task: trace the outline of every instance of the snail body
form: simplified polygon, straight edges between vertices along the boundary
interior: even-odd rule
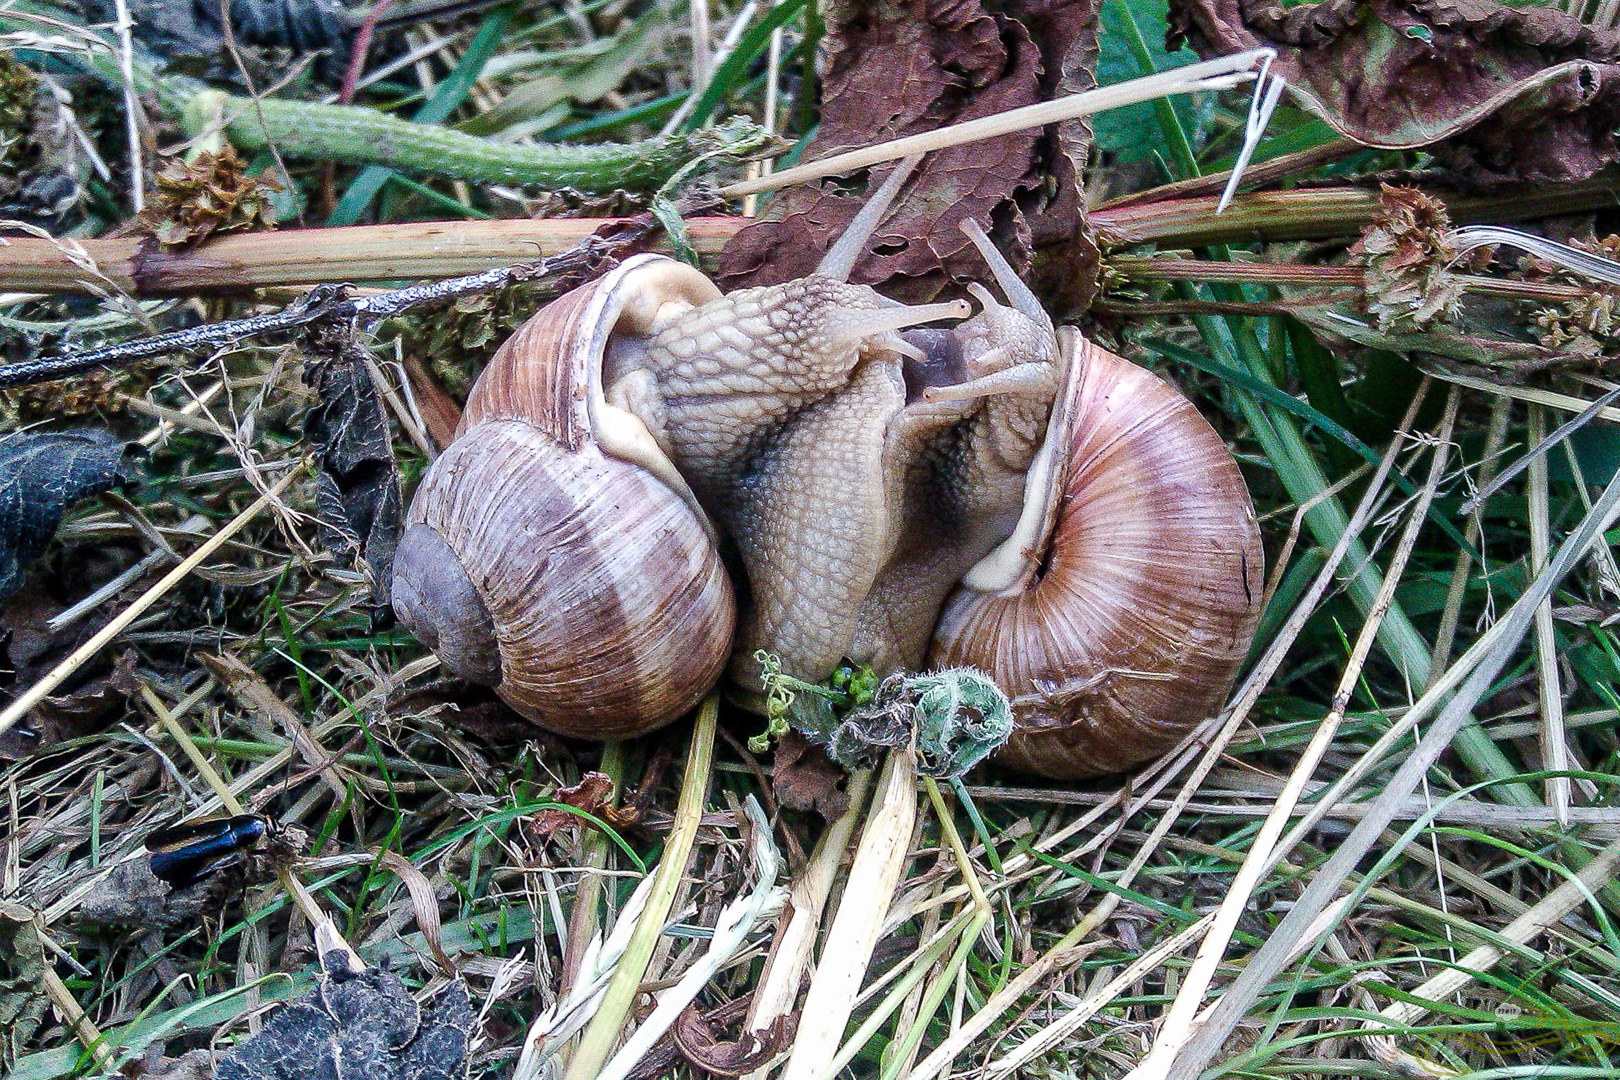
[[[456,441],[432,467],[413,503],[396,562],[396,604],[403,621],[464,677],[489,683],[522,714],[555,731],[598,736],[632,735],[674,720],[728,672],[744,690],[759,690],[758,648],[777,654],[786,673],[820,682],[846,657],[878,670],[969,664],[989,672],[1011,697],[1021,729],[1003,755],[1008,764],[1053,777],[1123,769],[1163,749],[1217,707],[1230,688],[1259,614],[1260,535],[1241,476],[1218,436],[1186,400],[1156,377],[1053,325],[982,232],[968,227],[1009,303],[975,285],[982,312],[943,330],[922,324],[969,314],[963,302],[905,307],[846,277],[909,167],[896,168],[810,278],[722,295],[700,273],[658,256],[640,256],[542,310],[501,349],[474,389]]]

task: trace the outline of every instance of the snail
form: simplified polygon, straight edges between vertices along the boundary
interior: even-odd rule
[[[395,606],[401,618],[457,675],[489,685],[528,719],[565,734],[615,738],[653,729],[682,715],[726,673],[745,691],[760,689],[756,649],[769,649],[792,675],[818,682],[847,658],[879,670],[971,664],[990,673],[1010,695],[1020,727],[1003,758],[1019,768],[1056,777],[1120,770],[1161,751],[1218,705],[1229,689],[1257,622],[1262,555],[1257,522],[1239,471],[1216,432],[1168,383],[1054,325],[977,225],[965,224],[1008,302],[974,284],[978,315],[964,301],[904,306],[847,277],[915,161],[895,167],[809,278],[722,294],[698,271],[657,255],[639,255],[541,310],[499,350],[473,390],[455,440],[429,470],[413,501],[395,560]]]

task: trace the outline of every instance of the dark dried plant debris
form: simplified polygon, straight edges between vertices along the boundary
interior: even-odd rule
[[[421,1008],[396,976],[374,967],[356,975],[347,969],[347,956],[336,949],[323,958],[324,972],[316,989],[272,1016],[261,1032],[221,1061],[216,1080],[335,1080],[358,1077],[368,1080],[452,1080],[463,1075],[472,1016],[467,988],[459,980],[447,984]]]
[[[278,182],[250,174],[232,147],[227,143],[218,153],[203,151],[192,161],[172,157],[157,175],[155,198],[140,215],[132,219],[126,231],[145,232],[153,236],[161,247],[174,250],[190,250],[217,234],[274,228],[275,221],[269,197],[282,188]]]
[[[777,1017],[766,1029],[758,1031],[742,1030],[733,1038],[726,1037],[725,1029],[745,1015],[748,999],[741,999],[707,1012],[700,1011],[695,1002],[682,1011],[671,1030],[671,1037],[681,1056],[702,1072],[721,1077],[739,1077],[763,1068],[790,1046],[797,1028],[798,1014],[792,1013]]]
[[[1291,6],[1276,0],[1171,0],[1171,48],[1182,38],[1205,57],[1261,46],[1278,48],[1277,71],[1286,78],[1296,97],[1346,136],[1372,146],[1405,149],[1427,146],[1454,171],[1480,184],[1578,181],[1620,160],[1620,32],[1592,27],[1551,5],[1512,7],[1486,0],[1334,0]]]
[[[44,77],[0,51],[0,218],[16,218],[32,224],[55,226],[77,203],[89,164],[77,135],[77,124],[65,93],[54,80]]]
[[[0,1074],[9,1074],[19,1057],[29,1046],[45,1018],[47,999],[38,991],[42,984],[44,965],[43,948],[34,919],[35,913],[25,905],[0,901]]]
[[[85,497],[132,482],[138,476],[131,446],[110,433],[96,428],[76,431],[24,433],[0,439],[0,600],[20,590],[26,568],[52,538],[66,510]]]
[[[344,566],[362,567],[369,577],[376,606],[386,606],[394,552],[400,531],[403,510],[389,424],[381,396],[366,363],[366,354],[344,327],[334,333],[331,343],[317,345],[305,368],[305,380],[320,398],[305,418],[305,433],[317,465],[316,504],[322,545]]]
[[[1072,93],[1094,86],[1097,4],[1092,0],[887,0],[876,4],[836,3],[827,10],[827,61],[819,125],[802,156],[805,161]],[[959,227],[968,216],[996,234],[1016,269],[1025,273],[1035,258],[1037,285],[1060,313],[1082,309],[1094,293],[1098,254],[1085,223],[1078,177],[1086,162],[1090,131],[1079,122],[1044,130],[1024,131],[928,155],[870,244],[869,256],[856,267],[854,280],[890,284],[888,291],[907,300],[930,299],[949,283],[984,280],[986,269]],[[795,188],[774,197],[759,222],[744,229],[725,247],[716,277],[725,289],[778,282],[809,273],[862,205],[865,194],[830,181]],[[866,187],[874,188],[892,166],[874,168]]]
[[[831,761],[824,749],[796,731],[790,731],[776,744],[771,774],[773,791],[778,803],[788,809],[819,814],[824,820],[831,821],[841,816],[848,808],[847,775],[843,769]]]

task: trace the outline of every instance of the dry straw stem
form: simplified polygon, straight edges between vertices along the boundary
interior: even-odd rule
[[[651,894],[597,1011],[586,1030],[565,1074],[565,1080],[596,1080],[620,1034],[660,936],[692,850],[709,787],[718,712],[718,699],[711,695],[700,708],[694,728],[673,824],[657,869]]]
[[[263,510],[274,502],[298,474],[299,470],[292,470],[173,569],[43,677],[0,712],[0,732],[8,730],[106,645]]]
[[[100,1068],[104,1070],[111,1068],[113,1061],[113,1050],[107,1043],[104,1035],[80,1006],[70,990],[51,964],[44,964],[41,978],[47,993],[58,1013],[73,1030],[75,1035]]]
[[[1562,771],[1570,769],[1570,756],[1565,734],[1562,693],[1553,617],[1552,599],[1549,595],[1537,608],[1534,619],[1539,692],[1543,723],[1540,739],[1543,768],[1550,771]],[[1528,466],[1527,497],[1530,534],[1531,574],[1540,574],[1545,568],[1550,547],[1550,532],[1547,459],[1546,453],[1533,453]],[[1570,779],[1566,776],[1551,776],[1545,780],[1545,796],[1561,829],[1568,827],[1571,793]],[[1528,436],[1533,446],[1539,446],[1545,435],[1545,407],[1533,404],[1527,407]]]
[[[1225,90],[1252,80],[1260,62],[1275,56],[1273,49],[1255,49],[1088,91],[1018,108],[835,155],[768,175],[742,181],[721,188],[719,194],[729,198],[786,187],[890,161],[1004,135],[1009,133],[1088,116],[1098,112],[1181,93],[1205,90]]]
[[[441,278],[481,272],[563,252],[612,219],[446,221],[278,231],[218,237],[191,252],[146,251],[137,237],[75,240],[73,250],[52,239],[0,238],[0,290],[105,295],[110,289],[137,297],[182,296],[345,281],[357,284]],[[1088,221],[1106,247],[1153,243],[1164,247],[1337,238],[1359,233],[1381,209],[1377,192],[1346,187],[1243,194],[1216,217],[1217,197],[1172,198],[1089,212]],[[1454,220],[1523,220],[1614,205],[1613,183],[1588,183],[1488,196],[1459,196],[1446,201]],[[748,220],[728,217],[687,217],[691,241],[700,255],[713,257]]]
[[[917,813],[916,773],[913,753],[908,749],[891,750],[879,775],[872,804],[833,923],[825,936],[820,961],[805,1000],[795,1041],[782,1080],[822,1080],[830,1070],[907,858]]]
[[[1173,1065],[1172,1075],[1197,1075],[1214,1057],[1264,986],[1290,962],[1293,951],[1309,948],[1316,936],[1315,920],[1329,910],[1335,894],[1360,859],[1372,848],[1392,819],[1395,807],[1412,792],[1456,735],[1517,648],[1533,618],[1533,612],[1597,539],[1620,518],[1620,481],[1611,481],[1594,507],[1564,541],[1544,572],[1537,575],[1509,610],[1391,730],[1407,730],[1423,716],[1455,686],[1456,692],[1375,799],[1369,812],[1322,865],[1267,941],[1254,953],[1214,1005],[1197,1022],[1197,1029]],[[1381,739],[1356,765],[1374,758],[1391,740]],[[1464,680],[1452,673],[1465,671],[1476,664]],[[1296,838],[1304,821],[1289,836]]]
[[[861,818],[873,780],[871,769],[861,769],[852,774],[848,786],[849,808],[823,832],[809,860],[790,886],[791,915],[777,934],[750,1004],[746,1030],[763,1033],[780,1017],[792,1012],[805,971],[810,963],[821,918],[850,841]],[[764,1080],[768,1066],[748,1075],[747,1080]]]
[[[1224,956],[1238,922],[1268,870],[1278,840],[1322,758],[1331,747],[1399,583],[1445,469],[1459,403],[1459,392],[1453,387],[1437,432],[1429,475],[1412,512],[1332,698],[1331,709],[1313,735],[1251,845],[1217,912],[1210,932],[1204,938],[1200,950],[1160,1028],[1160,1033],[1147,1057],[1129,1074],[1127,1080],[1164,1080]],[[1373,490],[1384,487],[1401,441],[1398,437],[1384,456],[1372,483]],[[1402,428],[1409,427],[1427,393],[1427,378],[1411,404]]]

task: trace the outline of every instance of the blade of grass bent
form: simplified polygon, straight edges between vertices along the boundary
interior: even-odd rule
[[[1611,481],[1592,510],[1560,546],[1553,560],[1504,615],[1496,644],[1482,659],[1375,800],[1364,817],[1324,863],[1264,945],[1247,962],[1173,1063],[1172,1076],[1197,1076],[1214,1057],[1228,1035],[1266,984],[1282,970],[1292,947],[1315,917],[1325,910],[1342,883],[1390,824],[1400,801],[1411,793],[1470,718],[1472,708],[1489,689],[1529,628],[1535,609],[1582,557],[1589,545],[1620,518],[1620,481]]]

